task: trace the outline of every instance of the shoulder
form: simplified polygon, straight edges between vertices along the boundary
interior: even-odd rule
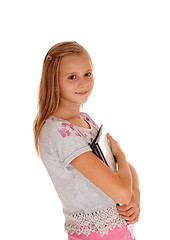
[[[39,139],[39,144],[40,154],[43,158],[44,154],[52,155],[56,154],[58,155],[60,151],[64,152],[66,148],[74,143],[81,143],[80,139],[80,135],[74,130],[73,125],[69,124],[67,121],[53,117],[49,117],[44,124],[40,132]]]
[[[86,141],[75,128],[72,124],[62,119],[60,119],[56,117],[51,117],[46,120],[46,121],[43,126],[40,133],[39,142],[40,155],[43,160],[47,162],[51,158],[55,159],[57,158],[64,167],[72,160],[83,152],[91,150]]]
[[[62,119],[55,117],[52,116],[47,119],[42,128],[40,134],[40,138],[46,137],[45,138],[47,139],[53,137],[58,138],[58,140],[61,140],[70,136],[79,136],[79,134],[75,131],[74,126],[70,123]]]

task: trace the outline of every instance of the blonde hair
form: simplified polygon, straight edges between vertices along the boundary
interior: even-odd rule
[[[43,65],[41,79],[39,87],[38,100],[38,110],[36,118],[35,118],[33,126],[34,136],[35,147],[38,154],[39,156],[39,135],[42,127],[46,120],[57,108],[59,104],[60,95],[59,82],[59,72],[62,59],[66,56],[71,55],[77,55],[84,54],[88,56],[91,62],[90,54],[89,56],[89,54],[85,48],[76,42],[74,41],[66,41],[57,44],[52,47],[47,53],[44,60]]]

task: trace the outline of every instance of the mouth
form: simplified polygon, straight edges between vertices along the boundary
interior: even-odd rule
[[[82,92],[75,92],[75,94],[80,95],[85,95],[89,92],[88,91],[84,91]]]

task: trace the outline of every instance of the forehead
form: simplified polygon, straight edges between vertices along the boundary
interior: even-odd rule
[[[92,65],[90,57],[84,54],[80,54],[82,55],[72,55],[64,57],[61,63],[60,68],[60,72],[61,74],[74,72],[85,71],[89,69],[92,69]]]

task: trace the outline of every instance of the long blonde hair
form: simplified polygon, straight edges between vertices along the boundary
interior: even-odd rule
[[[38,154],[39,156],[39,135],[42,127],[46,120],[57,108],[59,104],[60,95],[59,82],[59,74],[60,66],[62,59],[66,56],[71,55],[75,55],[86,54],[90,59],[90,56],[86,49],[75,41],[67,41],[56,44],[47,52],[43,64],[41,79],[39,87],[38,100],[38,110],[36,118],[35,118],[33,126],[34,136],[35,147]]]

